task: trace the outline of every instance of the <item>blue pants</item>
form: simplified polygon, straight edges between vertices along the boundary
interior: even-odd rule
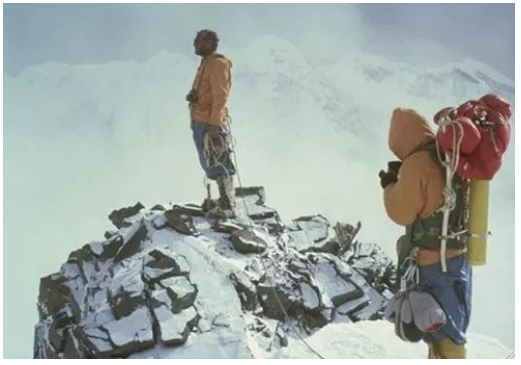
[[[217,155],[219,156],[212,156],[212,152],[210,150],[208,156],[205,150],[205,144],[204,140],[209,128],[209,125],[203,122],[192,120],[191,125],[194,141],[197,151],[200,163],[208,178],[212,180],[217,180],[218,177],[225,176],[230,176],[234,175],[236,171],[230,157],[230,150],[228,146],[223,146],[222,152]],[[222,125],[219,130],[224,134],[228,134]],[[222,138],[220,141],[216,141],[216,143],[223,143]]]
[[[422,267],[420,267],[420,284],[423,288],[434,296],[444,311],[447,317],[447,323],[438,331],[430,335],[427,342],[439,341],[445,338],[449,337],[457,344],[461,345],[466,343],[466,336],[465,334],[469,324],[471,312],[472,270],[464,254],[447,260],[447,272],[443,274],[439,263]]]

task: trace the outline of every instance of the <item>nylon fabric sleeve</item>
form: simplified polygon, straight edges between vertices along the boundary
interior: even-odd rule
[[[226,104],[230,90],[230,66],[227,60],[221,59],[212,60],[210,80],[212,99],[211,113],[210,115],[209,124],[218,126],[222,124],[224,120]]]
[[[387,214],[394,222],[400,225],[405,226],[412,224],[421,212],[425,204],[425,191],[423,187],[420,166],[416,166],[415,162],[421,162],[414,159],[406,159],[401,168],[397,183],[388,185],[384,190],[384,202]]]

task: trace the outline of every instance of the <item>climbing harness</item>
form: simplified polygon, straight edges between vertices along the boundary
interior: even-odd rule
[[[418,247],[414,247],[410,252],[409,256],[405,259],[400,267],[400,269],[403,273],[400,278],[400,291],[406,291],[411,285],[415,285],[419,283],[419,269],[417,265],[417,261],[416,260],[418,251]]]

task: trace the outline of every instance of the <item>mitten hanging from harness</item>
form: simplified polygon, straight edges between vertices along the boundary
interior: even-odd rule
[[[418,342],[430,334],[438,331],[447,323],[447,316],[435,298],[419,284],[419,269],[416,262],[416,255],[419,248],[413,248],[408,256],[399,267],[401,273],[400,284],[400,289],[387,304],[384,313],[384,318],[394,324],[395,332],[400,339],[409,342]]]

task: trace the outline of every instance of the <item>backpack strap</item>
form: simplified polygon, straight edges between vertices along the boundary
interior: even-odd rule
[[[457,174],[454,174],[451,184],[456,196],[455,207],[451,212],[449,219],[449,228],[447,244],[447,249],[462,249],[466,247],[468,239],[468,198],[469,186],[468,181]],[[410,225],[406,227],[406,240],[410,242],[410,247],[422,247],[436,250],[440,249],[441,241],[443,218],[443,212],[441,208],[425,219],[418,218]],[[416,147],[408,156],[423,151],[429,152],[431,159],[439,166],[440,171],[444,172],[446,167],[440,159],[441,155],[438,152],[435,138],[425,142]]]

